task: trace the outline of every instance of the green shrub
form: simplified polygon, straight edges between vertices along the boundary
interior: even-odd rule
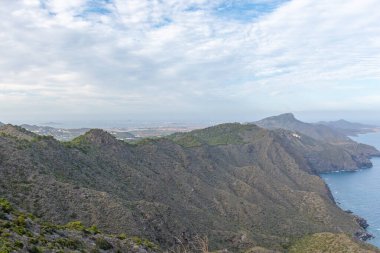
[[[67,223],[64,227],[68,229],[74,230],[83,231],[85,230],[85,226],[83,225],[81,221],[74,221]]]
[[[147,240],[144,240],[144,246],[150,249],[157,249],[158,247],[153,243]]]
[[[0,252],[3,253],[10,253],[14,251],[9,242],[4,240],[0,238]]]
[[[26,225],[26,220],[24,215],[19,215],[16,220],[15,223],[19,226],[25,227]]]
[[[81,248],[82,248],[82,243],[78,240],[66,238],[60,238],[55,241],[59,245],[64,248],[68,248],[73,250],[77,250]]]
[[[93,234],[99,234],[100,232],[98,228],[96,228],[98,227],[94,225],[90,227],[86,229],[85,228],[85,232],[87,232]]]
[[[38,244],[39,240],[38,242],[38,239],[34,238],[30,238],[32,239],[29,239],[29,243],[32,244]]]
[[[14,246],[17,248],[22,249],[24,246],[24,244],[20,241],[15,241]]]
[[[120,234],[117,236],[118,239],[123,240],[127,239],[127,235],[124,233]]]
[[[12,223],[10,222],[5,222],[3,225],[4,228],[11,228],[12,227]]]
[[[141,246],[148,247],[146,248],[153,249],[157,249],[157,246],[153,243],[146,239],[141,239],[143,238],[137,237],[136,236],[132,238],[133,242],[138,245]]]
[[[143,245],[143,239],[139,237],[135,236],[133,237],[132,238],[133,242],[138,245],[140,246]]]
[[[0,198],[0,207],[2,211],[6,213],[10,213],[13,209],[11,205],[6,199],[2,198]]]
[[[103,250],[109,250],[113,248],[112,244],[111,244],[105,239],[100,237],[96,239],[96,243],[97,247],[98,247]]]
[[[7,232],[3,233],[2,234],[3,239],[4,238],[12,236],[11,235],[11,234]]]
[[[5,213],[1,210],[0,211],[0,219],[5,220],[7,219],[7,217]]]
[[[21,235],[25,235],[27,231],[26,230],[25,228],[20,226],[17,226],[12,229],[12,230],[18,234]]]
[[[33,221],[37,218],[32,214],[28,214],[28,216],[27,214],[28,218],[32,220]]]
[[[33,246],[27,250],[29,251],[27,252],[32,253],[42,253],[42,251],[39,247],[35,246]]]

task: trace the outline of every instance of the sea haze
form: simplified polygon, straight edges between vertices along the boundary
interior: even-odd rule
[[[368,242],[377,246],[380,247],[380,158],[372,158],[373,168],[360,170],[355,172],[341,172],[325,174],[321,175],[329,186],[335,199],[341,208],[345,210],[351,210],[356,214],[366,219],[370,225],[368,231],[376,237]],[[374,146],[378,149],[380,149],[380,132],[375,133],[365,134],[352,138],[356,141]]]

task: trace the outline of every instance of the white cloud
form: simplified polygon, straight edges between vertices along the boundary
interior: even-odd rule
[[[202,119],[214,116],[227,119],[255,111],[316,110],[320,108],[336,110],[357,108],[368,109],[370,100],[373,106],[380,106],[380,100],[368,99],[368,94],[358,93],[355,89],[371,89],[371,99],[380,93],[380,88],[372,88],[380,80],[380,15],[376,10],[380,9],[380,2],[373,0],[330,0],[292,0],[250,21],[234,18],[215,12],[218,5],[229,1],[191,0],[187,1],[169,0],[160,1],[136,0],[94,1],[78,0],[62,1],[58,0],[40,1],[9,1],[2,2],[0,32],[0,108],[5,108],[0,116],[8,119],[27,118],[27,114],[19,108],[26,107],[34,111],[33,117],[49,117],[53,115],[69,114],[68,110],[77,111],[106,117],[107,112],[125,117],[138,114],[146,118],[159,114],[168,117],[195,114]],[[355,104],[343,103],[337,106],[336,97],[345,101],[355,101]],[[371,80],[371,87],[364,81]],[[266,1],[250,1],[262,4]],[[280,1],[267,1],[273,4]]]

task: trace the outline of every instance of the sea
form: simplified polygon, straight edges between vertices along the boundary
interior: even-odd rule
[[[369,226],[367,231],[376,237],[366,242],[368,242],[380,248],[380,158],[376,157],[372,158],[373,167],[369,169],[364,169],[353,172],[336,172],[320,175],[328,185],[338,205],[344,210],[349,210],[367,220]],[[355,137],[350,137],[355,141],[371,145],[380,150],[380,132],[365,134]]]

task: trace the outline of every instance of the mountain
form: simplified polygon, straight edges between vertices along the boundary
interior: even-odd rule
[[[0,126],[4,125],[4,123],[0,122]]]
[[[0,130],[0,163],[0,194],[21,208],[51,222],[62,224],[75,220],[82,220],[85,226],[97,225],[105,233],[122,233],[144,237],[165,248],[174,247],[180,242],[191,242],[200,236],[207,236],[211,249],[228,249],[238,251],[260,247],[281,251],[290,247],[294,240],[313,233],[328,232],[362,235],[366,233],[354,215],[345,212],[336,205],[325,182],[315,172],[321,166],[357,169],[362,165],[342,147],[319,141],[304,135],[284,130],[267,130],[254,125],[244,125],[232,123],[151,140],[145,139],[132,145],[119,140],[103,130],[95,129],[69,142],[60,142],[50,137],[41,137],[18,127],[6,126]]]
[[[370,158],[374,156],[379,156],[380,152],[373,147],[365,144],[358,143],[352,140],[340,131],[321,124],[315,124],[302,122],[295,118],[293,114],[288,113],[277,116],[266,118],[254,123],[266,129],[285,129],[291,131],[296,135],[302,135],[310,137],[319,142],[319,147],[323,147],[322,149],[318,148],[314,149],[312,145],[303,152],[298,153],[309,157],[308,161],[314,164],[319,164],[315,170],[316,173],[327,172],[337,170],[355,170],[355,167],[367,168],[372,166]],[[321,154],[322,157],[316,158],[316,154]],[[329,163],[332,167],[323,162],[330,161]],[[297,148],[294,152],[299,152]],[[290,148],[293,145],[289,145]],[[337,162],[334,164],[334,160]]]
[[[328,142],[336,142],[334,143],[346,142],[350,140],[347,136],[336,130],[321,124],[315,124],[307,123],[300,121],[294,117],[294,115],[290,113],[288,113],[275,116],[269,117],[253,123],[261,127],[269,129],[285,129],[301,133],[309,136],[315,139]]]
[[[324,125],[341,132],[346,135],[353,136],[355,136],[359,134],[363,134],[378,131],[379,127],[372,125],[368,125],[357,123],[350,122],[342,119],[341,120],[333,121],[327,121],[329,122],[323,121],[319,122],[318,124]]]

